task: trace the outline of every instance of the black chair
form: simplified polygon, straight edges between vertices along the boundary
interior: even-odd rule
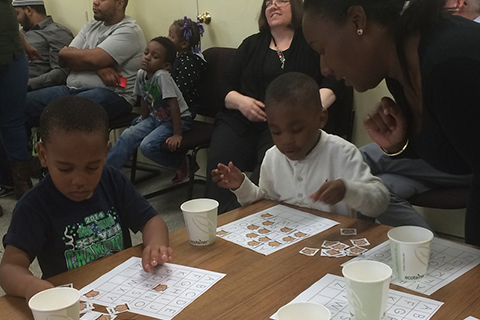
[[[337,135],[351,142],[352,141],[353,127],[354,123],[355,111],[353,108],[353,101],[354,91],[352,87],[344,87],[342,91],[338,95],[335,102],[328,109],[328,120],[324,130],[329,133]]]
[[[201,102],[197,114],[203,116],[213,119],[219,111],[223,108],[224,102],[224,98],[222,94],[222,75],[236,49],[219,47],[213,47],[204,51],[203,54],[208,63],[208,67],[200,88]],[[208,148],[214,131],[214,124],[201,121],[195,120],[190,131],[183,134],[182,142],[180,148],[176,151],[182,154],[186,153],[189,161],[189,180],[145,195],[143,196],[148,199],[182,187],[188,184],[188,199],[193,198],[193,186],[196,181],[205,182],[204,178],[200,180],[195,180],[195,173],[194,173],[197,155],[200,150]],[[161,149],[169,153],[167,145],[163,144]]]
[[[470,187],[460,187],[458,188],[438,188],[431,190],[412,196],[407,200],[413,205],[423,207],[441,209],[462,209],[467,207],[468,200],[470,193]]]

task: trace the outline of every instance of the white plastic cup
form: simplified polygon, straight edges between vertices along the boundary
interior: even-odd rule
[[[183,213],[184,219],[188,234],[190,244],[197,246],[204,246],[212,244],[216,241],[217,217],[219,203],[216,200],[204,198],[190,200],[184,203],[180,207]]]
[[[281,307],[278,311],[276,315],[277,320],[331,320],[331,314],[329,310],[324,306],[317,303],[311,302],[294,302]]]
[[[28,304],[31,310],[35,320],[79,320],[79,304],[80,294],[77,289],[66,287],[56,287],[42,291],[36,294],[29,300]]]
[[[431,247],[431,242],[434,236],[434,234],[428,229],[416,226],[403,226],[391,229],[387,234],[388,235],[393,263],[393,268],[398,279],[404,281],[414,281],[424,278],[427,272],[430,257]]]
[[[386,310],[390,280],[392,273],[392,269],[387,265],[381,262],[375,261],[355,261],[347,264],[343,267],[342,271],[346,285],[349,309],[350,313],[355,320],[379,320],[384,317]]]

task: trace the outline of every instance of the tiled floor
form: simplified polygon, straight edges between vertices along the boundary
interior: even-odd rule
[[[149,200],[152,205],[159,213],[166,223],[171,232],[184,227],[183,217],[180,209],[180,205],[187,200],[187,190],[186,186],[179,189],[160,196],[155,197]],[[159,176],[138,184],[137,187],[142,194],[146,194],[157,190],[171,184],[171,180],[174,174],[173,172],[165,170]],[[13,195],[0,198],[0,204],[3,208],[4,212],[4,216],[0,218],[0,235],[2,239],[8,228],[16,201]],[[199,197],[203,196],[204,188],[202,184],[196,184],[194,190],[194,197]],[[41,276],[41,272],[35,259],[30,269],[33,274],[37,276]],[[133,245],[141,243],[141,232],[132,235],[132,239]],[[0,260],[3,255],[3,245],[0,245]],[[125,174],[129,175],[129,170],[125,169]],[[5,294],[0,287],[0,295]],[[140,172],[137,174],[141,177],[142,173]]]

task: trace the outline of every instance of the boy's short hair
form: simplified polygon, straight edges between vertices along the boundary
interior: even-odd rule
[[[322,107],[319,91],[319,87],[313,78],[305,74],[297,72],[289,72],[277,77],[267,88],[265,96],[265,107],[267,111],[270,106],[278,103],[287,104],[297,107],[309,106],[313,106],[320,111]]]
[[[175,45],[171,40],[166,37],[161,36],[153,39],[150,41],[155,41],[163,45],[166,50],[166,61],[172,64],[175,62],[177,52],[176,49]]]
[[[48,105],[43,111],[40,118],[40,125],[39,130],[42,141],[46,143],[50,140],[51,134],[58,130],[69,132],[81,132],[85,133],[100,132],[107,142],[109,138],[109,119],[107,114],[101,105],[91,99],[75,96],[68,96],[59,98]]]

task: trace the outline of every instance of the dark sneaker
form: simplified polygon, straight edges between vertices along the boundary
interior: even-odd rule
[[[184,161],[181,166],[176,172],[176,174],[172,181],[173,184],[178,184],[188,180],[189,176],[189,161]],[[195,162],[194,173],[198,171],[200,168],[197,162]]]

